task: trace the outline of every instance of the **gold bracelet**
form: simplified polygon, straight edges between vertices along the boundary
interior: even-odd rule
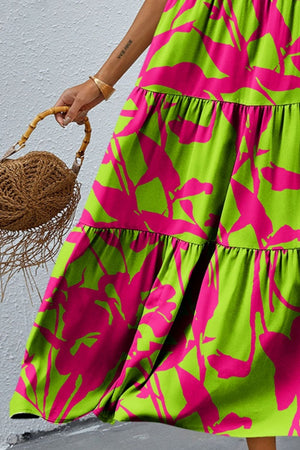
[[[115,91],[115,89],[111,86],[99,79],[94,76],[89,76],[90,79],[93,80],[96,85],[101,93],[103,94],[105,100],[107,101],[110,97]]]

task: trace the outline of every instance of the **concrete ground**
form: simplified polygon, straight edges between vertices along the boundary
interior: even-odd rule
[[[117,423],[113,425],[101,423],[97,418],[92,418],[82,422],[76,422],[60,427],[54,431],[37,434],[27,434],[23,437],[23,441],[10,447],[16,450],[126,450],[152,450],[156,449],[167,450],[246,450],[247,447],[244,439],[215,436],[208,435],[188,430],[160,424],[143,422],[133,423]],[[277,440],[278,446],[278,450],[300,450],[300,438],[295,437],[284,437]]]

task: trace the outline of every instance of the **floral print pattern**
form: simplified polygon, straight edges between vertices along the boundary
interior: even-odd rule
[[[142,420],[155,421],[205,432],[243,437],[300,434],[299,374],[300,266],[300,143],[298,129],[300,121],[300,30],[300,2],[289,0],[168,0],[136,85],[124,105],[80,220],[68,237],[60,253],[27,344],[22,370],[11,404],[11,415],[33,414],[58,423],[74,420],[92,411],[103,421]]]

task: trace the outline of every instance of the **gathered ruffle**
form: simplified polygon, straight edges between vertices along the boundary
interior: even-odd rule
[[[299,249],[300,235],[300,143],[298,130],[300,121],[299,32],[298,22],[300,3],[263,0],[242,2],[168,0],[137,82],[121,113],[78,225],[71,232],[60,253],[28,342],[20,379],[11,402],[11,415],[33,414],[57,423],[68,422],[92,411],[103,420],[144,420],[160,422],[205,432],[243,437],[286,435],[300,435],[299,383],[300,351]]]
[[[294,248],[299,246],[300,236],[300,210],[299,206],[300,174],[300,143],[296,126],[291,128],[291,123],[300,123],[300,106],[296,104],[285,106],[250,106],[151,92],[136,87],[124,107],[90,193],[81,219],[83,223],[96,228],[108,227],[136,229],[170,235],[191,243],[202,244],[209,240],[233,247],[266,248]]]
[[[98,229],[78,224],[64,244],[28,342],[21,377],[11,403],[11,416],[23,412],[41,416],[52,422],[68,422],[92,411],[103,420],[150,420],[198,430],[235,436],[278,435],[291,433],[292,424],[280,419],[292,413],[298,388],[298,366],[297,335],[300,307],[299,296],[299,250],[257,250],[227,247],[211,242],[200,245],[188,243],[170,236],[134,230]],[[264,412],[259,411],[252,397],[257,398],[264,392]],[[277,365],[288,358],[293,358],[293,364]],[[289,342],[289,350],[281,344]]]
[[[250,105],[283,105],[300,101],[300,84],[299,31],[295,17],[299,17],[300,11],[299,3],[294,1],[280,2],[250,0],[246,2],[231,1],[191,2],[184,0],[169,0],[161,19],[139,75],[137,86],[154,91]]]
[[[21,375],[11,403],[11,416],[37,415],[56,423],[68,422],[92,411],[103,420],[151,420],[206,432],[236,436],[255,436],[300,434],[297,403],[298,389],[299,298],[300,162],[299,141],[289,122],[300,119],[299,105],[254,107],[153,92],[135,88],[124,107],[78,225],[69,236],[60,253],[34,326],[29,337]],[[257,398],[262,398],[264,408],[257,409]]]

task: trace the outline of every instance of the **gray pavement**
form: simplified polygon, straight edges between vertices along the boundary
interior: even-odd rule
[[[60,427],[54,431],[37,434],[26,434],[23,438],[24,441],[11,447],[16,450],[129,450],[152,450],[156,449],[167,450],[230,450],[246,450],[247,447],[244,439],[214,436],[161,424],[143,422],[133,423],[129,423],[125,422],[112,425],[103,423],[96,418],[92,418],[85,421],[74,422]],[[300,450],[300,438],[287,437],[277,439],[278,446],[278,450]]]

